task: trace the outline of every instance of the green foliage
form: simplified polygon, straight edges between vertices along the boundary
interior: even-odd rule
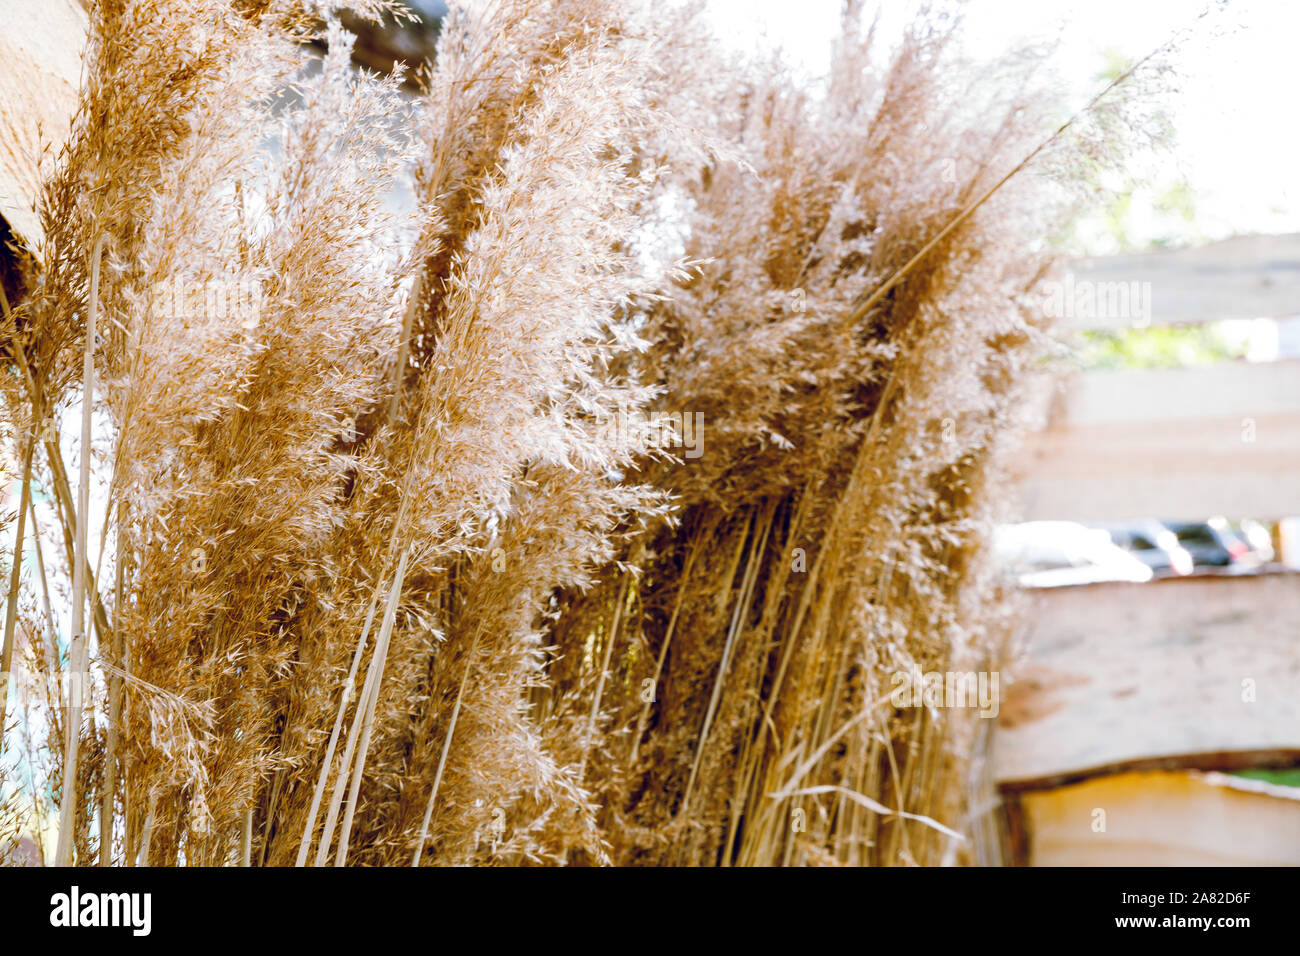
[[[1176,246],[1205,240],[1196,225],[1196,191],[1172,161],[1178,139],[1172,115],[1155,99],[1143,125],[1144,143],[1134,145],[1122,169],[1116,169],[1097,162],[1088,170],[1087,179],[1100,194],[1093,208],[1073,223],[1071,229],[1058,238],[1055,247],[1070,255],[1100,255]],[[1133,66],[1133,59],[1113,48],[1098,51],[1102,62],[1093,79],[1099,85],[1114,81]]]
[[[1099,331],[1087,331],[1080,333],[1075,355],[1076,360],[1083,370],[1105,370],[1167,368],[1209,364],[1244,357],[1245,344],[1231,339],[1217,323],[1192,326],[1170,326]]]
[[[1300,788],[1300,768],[1288,768],[1284,769],[1252,769],[1234,772],[1233,776],[1262,781],[1274,785]]]

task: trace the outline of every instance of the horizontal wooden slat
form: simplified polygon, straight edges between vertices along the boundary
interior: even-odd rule
[[[1295,625],[1300,619],[1300,575],[1286,573],[1246,577],[1173,579],[1141,584],[1111,584],[1026,592],[1025,656],[1011,668],[1011,680],[1004,686],[994,745],[995,777],[1012,788],[1119,766],[1139,766],[1178,755],[1251,752],[1300,753],[1300,646]],[[1254,701],[1243,700],[1243,686],[1254,686]]]
[[[1030,842],[1028,864],[1036,866],[1300,866],[1300,793],[1213,773],[1119,773],[1072,786],[1028,794],[1022,799]],[[1139,908],[1125,908],[1125,912],[1139,912]]]
[[[1237,237],[1189,248],[1077,260],[1068,267],[1076,290],[1082,284],[1149,283],[1151,311],[1147,319],[1151,325],[1187,324],[1239,318],[1277,318],[1300,314],[1300,234]],[[1088,315],[1073,310],[1061,319],[1069,327],[1084,329],[1118,328],[1133,324],[1133,316]]]
[[[1235,362],[1178,368],[1091,372],[1078,375],[1066,382],[1066,398],[1062,409],[1066,425],[1088,425],[1142,421],[1162,421],[1258,415],[1276,412],[1300,413],[1300,361],[1282,361],[1261,363]]]
[[[1260,364],[1234,363],[1197,368],[1091,373],[1067,380],[1046,428],[1030,436],[1014,468],[1019,481],[1022,513],[1025,519],[1103,520],[1147,516],[1194,519],[1214,516],[1275,518],[1300,513],[1300,361]]]

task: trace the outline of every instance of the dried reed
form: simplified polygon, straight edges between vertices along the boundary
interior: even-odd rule
[[[16,628],[55,640],[28,662],[48,675],[87,673],[87,709],[49,707],[51,780],[62,797],[57,859],[86,864],[384,865],[485,863],[920,864],[970,861],[980,729],[973,711],[895,707],[888,691],[896,673],[1000,668],[1006,606],[985,556],[985,536],[1004,498],[998,461],[1048,328],[1030,300],[1073,194],[1115,141],[1111,96],[1065,125],[1024,58],[976,78],[953,48],[954,22],[924,15],[885,59],[857,1],[847,3],[831,76],[820,93],[800,86],[776,63],[734,61],[711,47],[692,7],[663,12],[615,0],[494,0],[455,8],[417,99],[403,98],[400,77],[354,73],[334,3],[95,0],[81,113],[40,204],[47,240],[31,295],[4,317],[8,424],[27,441],[3,655],[7,666]],[[17,593],[31,486],[51,490],[65,548],[55,570],[74,579],[71,643],[60,637],[42,564],[44,619]],[[645,414],[704,416],[703,455],[681,454]],[[76,502],[53,425],[78,400],[83,420]],[[416,204],[411,216],[393,213],[389,193],[414,163]],[[91,473],[106,483],[103,521],[91,521]]]

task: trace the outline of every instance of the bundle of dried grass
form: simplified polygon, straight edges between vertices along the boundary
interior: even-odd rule
[[[953,51],[954,23],[922,18],[882,66],[856,3],[849,3],[826,95],[814,99],[778,69],[737,84],[731,128],[757,173],[727,165],[707,166],[689,190],[689,255],[711,260],[650,313],[648,376],[665,390],[656,407],[665,414],[703,414],[704,456],[652,472],[682,505],[681,525],[652,538],[652,559],[625,601],[621,587],[571,602],[556,625],[556,664],[542,706],[561,711],[567,697],[587,698],[593,639],[611,668],[600,703],[605,748],[584,782],[602,797],[604,825],[619,862],[700,865],[883,864],[969,861],[983,728],[979,709],[897,703],[898,676],[966,674],[995,681],[1003,663],[1007,602],[984,554],[989,529],[1008,496],[999,479],[998,454],[1015,436],[1017,402],[1048,339],[1031,293],[1051,259],[1043,237],[1069,214],[1074,168],[1106,159],[1115,105],[1098,103],[1052,135],[1051,101],[1025,71],[1036,61],[1011,61],[981,82]],[[560,723],[552,741],[560,749],[573,733]]]
[[[1044,329],[1028,298],[1046,260],[1041,239],[1067,207],[1053,191],[1074,174],[1036,149],[1048,109],[1016,69],[974,87],[949,49],[952,23],[923,19],[883,68],[852,2],[828,87],[815,96],[770,64],[741,67],[709,48],[689,10],[669,26],[643,5],[604,0],[495,0],[454,10],[418,100],[399,96],[400,77],[356,75],[332,4],[98,0],[81,117],[43,202],[49,266],[28,302],[5,312],[6,403],[16,434],[32,434],[75,398],[84,413],[77,503],[55,433],[26,444],[16,558],[21,564],[29,484],[54,489],[74,613],[69,634],[48,610],[58,582],[9,605],[31,635],[29,666],[51,675],[87,675],[66,711],[48,707],[53,782],[60,792],[59,861],[102,864],[925,863],[965,860],[978,721],[973,712],[890,705],[893,674],[998,668],[1001,600],[983,555],[983,537],[1000,498],[996,463]],[[88,542],[92,445],[108,490],[98,556]],[[390,213],[389,192],[414,160],[417,204],[409,222]],[[324,43],[324,61],[309,64],[301,40]],[[1011,176],[1032,155],[1046,178]],[[693,265],[672,264],[675,235]]]

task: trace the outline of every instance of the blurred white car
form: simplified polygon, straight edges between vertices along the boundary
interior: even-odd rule
[[[1194,566],[1193,556],[1180,544],[1175,533],[1159,521],[1149,518],[1089,525],[1107,531],[1112,542],[1152,569],[1155,576],[1177,575],[1184,576],[1192,573]]]
[[[1150,567],[1113,543],[1106,530],[1088,528],[1075,522],[1059,521],[1035,521],[999,527],[994,536],[994,552],[999,564],[1016,576],[1020,586],[1038,588],[1109,582],[1148,582],[1154,573]]]

